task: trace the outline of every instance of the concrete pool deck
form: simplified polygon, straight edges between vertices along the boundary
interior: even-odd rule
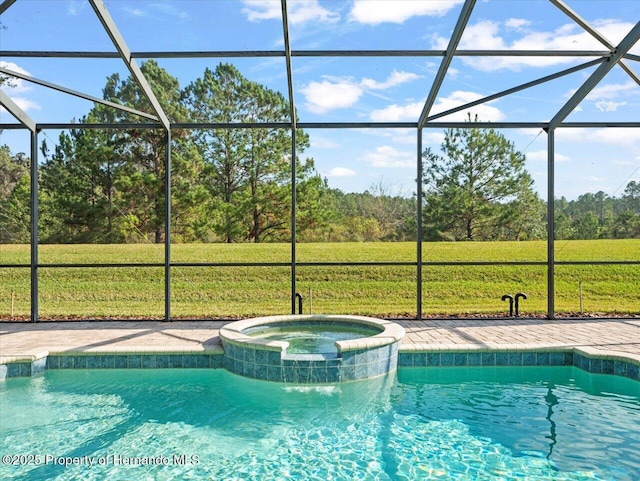
[[[458,351],[559,350],[575,348],[592,355],[630,360],[633,364],[640,364],[640,319],[570,319],[554,320],[519,318],[499,319],[453,319],[441,320],[431,319],[419,321],[405,320],[395,321],[407,330],[400,352],[429,351]],[[218,333],[226,321],[176,321],[172,322],[146,321],[123,322],[119,321],[15,323],[0,322],[0,364],[38,358],[51,354],[186,353],[220,352],[222,348]]]

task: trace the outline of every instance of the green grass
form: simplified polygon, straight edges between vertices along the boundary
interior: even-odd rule
[[[71,268],[41,268],[39,272],[39,312],[41,318],[161,318],[164,314],[164,271],[163,267]],[[290,309],[290,267],[172,267],[172,316],[183,318],[237,317],[288,313]],[[423,315],[503,315],[509,306],[499,298],[506,293],[526,292],[528,299],[521,302],[521,310],[527,315],[544,315],[546,311],[547,266],[443,266],[425,265],[423,269]],[[412,266],[296,266],[297,289],[305,298],[305,312],[309,307],[309,293],[313,298],[313,312],[363,314],[378,316],[416,316],[416,269]],[[555,299],[557,313],[577,314],[580,308],[579,287],[581,283],[584,313],[640,314],[640,265],[562,266],[556,268]],[[546,261],[546,242],[474,242],[470,243],[423,243],[423,261],[428,262],[457,261]],[[40,263],[163,263],[164,250],[162,245],[42,245],[39,249]],[[289,244],[179,244],[172,246],[172,262],[288,262],[292,252]],[[336,244],[298,244],[296,248],[298,262],[349,261],[415,261],[416,251],[415,243],[340,243]],[[640,239],[628,240],[556,241],[556,261],[640,260]],[[30,269],[25,268],[0,268],[0,318],[10,318],[12,292],[14,318],[28,316],[30,311]],[[30,248],[24,245],[0,245],[0,264],[29,264]]]

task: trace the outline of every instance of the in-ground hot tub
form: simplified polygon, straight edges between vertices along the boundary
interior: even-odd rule
[[[336,315],[289,315],[257,318],[238,321],[224,326],[219,333],[224,349],[223,365],[230,371],[251,378],[274,381],[308,384],[317,383],[335,383],[377,377],[396,370],[398,349],[405,332],[401,326],[390,321],[358,316]]]

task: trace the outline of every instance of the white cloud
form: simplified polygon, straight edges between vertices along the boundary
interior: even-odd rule
[[[339,13],[330,11],[319,5],[318,0],[296,0],[287,4],[288,21],[294,25],[304,24],[312,21],[326,23],[336,23],[340,18]],[[254,22],[275,19],[280,21],[282,17],[281,8],[281,2],[277,0],[241,0],[245,6],[241,11],[246,15],[248,20]]]
[[[538,162],[547,162],[548,158],[547,150],[540,150],[526,153],[526,159]],[[567,162],[571,160],[568,156],[554,152],[554,161],[557,163]]]
[[[470,113],[472,120],[476,115],[480,121],[500,121],[505,117],[502,111],[497,108],[485,103],[444,117],[440,120],[455,121],[466,121],[468,117]],[[432,109],[433,114],[446,111],[451,109],[482,98],[482,95],[473,92],[463,91],[455,91],[448,97],[439,97],[435,103]]]
[[[622,106],[627,105],[627,102],[600,101],[595,104],[597,109],[602,112],[612,112],[617,110],[619,106]]]
[[[365,78],[361,81],[361,86],[374,90],[383,90],[408,82],[418,79],[420,76],[416,74],[408,72],[394,70],[388,78],[383,82],[379,82],[373,79]]]
[[[124,7],[123,10],[131,15],[138,17],[146,16],[146,12],[138,8]]]
[[[581,105],[577,106],[573,111],[579,111],[583,110],[582,106],[586,100],[595,102],[595,108],[601,112],[612,112],[617,111],[619,107],[627,105],[626,99],[618,103],[614,99],[622,98],[627,99],[632,96],[640,96],[640,89],[635,82],[629,81],[625,83],[610,83],[597,86],[590,91]],[[576,89],[571,89],[563,96],[569,98],[578,90]]]
[[[184,20],[190,17],[185,11],[181,10],[174,5],[169,3],[153,2],[154,3],[145,4],[145,9],[129,6],[124,6],[122,10],[135,17],[145,17],[156,14],[177,18],[183,20]]]
[[[4,85],[6,86],[3,88],[11,88],[13,93],[23,93],[31,90],[32,89],[29,83],[24,81],[24,80],[9,76],[8,75],[8,79],[11,84],[11,86]],[[16,64],[12,62],[0,61],[0,67],[9,70],[13,71],[17,73],[30,76],[30,73]]]
[[[459,45],[458,49],[478,49],[482,50],[499,49],[505,49],[505,44],[503,38],[498,35],[500,28],[500,23],[486,20],[466,27]],[[450,37],[442,37],[435,35],[432,42],[435,49],[445,50],[449,43]]]
[[[633,167],[640,165],[640,156],[633,160],[632,160],[609,159],[610,162],[615,165],[623,167],[628,167],[635,166]]]
[[[416,153],[412,152],[400,151],[390,146],[382,146],[377,148],[372,152],[368,152],[365,156],[359,159],[371,164],[374,167],[382,168],[397,167],[403,168],[410,167],[415,167],[416,163]]]
[[[149,5],[152,9],[156,10],[164,14],[182,19],[188,18],[190,16],[184,11],[179,9],[176,5],[164,2],[156,2]],[[175,2],[178,4],[179,6],[179,2]]]
[[[252,22],[258,22],[262,20],[281,20],[281,2],[274,0],[243,0],[244,8],[242,8],[242,12],[246,15],[248,20]]]
[[[20,97],[12,97],[11,98],[15,103],[21,109],[25,112],[36,110],[41,110],[41,106],[37,102],[27,99]],[[0,106],[0,112],[5,113],[5,112],[13,118],[4,107]]]
[[[307,108],[312,112],[322,114],[334,109],[347,108],[355,104],[363,93],[363,89],[358,85],[347,79],[340,79],[330,80],[326,78],[321,82],[311,82],[300,90],[305,96]]]
[[[326,173],[326,176],[330,178],[347,177],[352,177],[356,175],[357,175],[356,171],[346,168],[342,167],[335,167],[330,170],[330,171]]]
[[[560,141],[584,143],[585,142],[628,147],[633,146],[640,145],[640,129],[634,128],[612,127],[595,129],[577,128],[561,128],[556,130],[556,140]]]
[[[627,146],[640,145],[640,129],[634,128],[628,128],[610,127],[608,128],[598,129],[589,136],[589,141],[600,143],[609,144],[618,146],[622,145]]]
[[[438,147],[442,144],[445,139],[445,134],[441,132],[429,132],[427,133],[423,131],[423,145],[427,145],[438,146]]]
[[[554,152],[554,162],[559,163],[569,162],[571,159],[570,157],[562,154],[558,154],[557,152]],[[545,153],[546,155],[546,150]]]
[[[416,145],[417,139],[416,135],[416,131],[412,129],[410,132],[405,132],[404,129],[393,129],[395,134],[390,138],[395,142],[401,144],[412,145]]]
[[[447,76],[448,76],[455,79],[456,78],[460,75],[461,71],[460,70],[455,68],[449,67],[447,70]]]
[[[565,24],[554,31],[540,32],[533,31],[528,33],[520,39],[515,41],[511,44],[514,48],[521,49],[538,49],[543,48],[564,50],[569,44],[573,50],[605,50],[604,46],[591,35],[575,24]],[[616,20],[599,20],[592,23],[594,28],[607,38],[615,45],[619,43],[629,31],[633,28],[634,24],[630,22],[624,22]]]
[[[531,24],[530,20],[514,18],[510,18],[505,22],[505,26],[509,28],[516,29],[520,29],[526,26],[530,26]]]
[[[12,97],[12,99],[20,108],[26,112],[33,110],[41,110],[41,106],[37,102],[32,100],[19,97]]]
[[[536,137],[543,132],[541,129],[537,128],[520,128],[522,129],[517,129],[517,132],[523,135],[529,135],[535,137]]]
[[[366,135],[374,136],[378,138],[384,137],[395,143],[415,146],[417,141],[416,130],[413,128],[406,129],[402,128],[398,129],[394,128],[392,129],[358,129],[358,131]]]
[[[400,24],[415,16],[443,16],[457,5],[462,3],[464,0],[430,0],[426,1],[404,0],[354,0],[353,6],[349,15],[349,20],[352,21],[371,25],[375,25],[387,22]]]
[[[8,80],[10,84],[5,84],[3,88],[13,101],[25,112],[36,110],[41,110],[41,105],[35,101],[20,95],[20,94],[24,94],[32,90],[31,84],[23,80],[8,76]],[[18,65],[12,62],[0,61],[0,67],[25,75],[30,75],[30,73]]]
[[[636,83],[631,80],[623,84],[608,84],[600,85],[591,90],[591,91],[586,98],[591,100],[596,99],[612,99],[617,98],[622,95],[628,95],[635,92],[640,93],[640,91]],[[571,90],[571,96],[575,91],[576,90]]]
[[[605,50],[604,46],[588,33],[575,24],[566,24],[552,31],[537,31],[526,29],[527,25],[515,19],[510,19],[505,22],[483,21],[467,26],[459,45],[459,49],[532,50],[565,50],[569,45],[572,50]],[[574,63],[576,59],[569,57],[463,57],[462,61],[476,69],[489,72],[504,69],[519,70],[525,67],[538,67]],[[593,26],[616,46],[635,24],[614,20],[599,20],[593,22]],[[450,38],[437,36],[432,37],[433,49],[444,49],[448,44]],[[505,35],[513,36],[513,32],[521,32],[522,36],[506,40]],[[636,45],[630,52],[635,53],[640,52],[640,45]],[[514,30],[513,25],[519,25],[518,29]]]
[[[594,182],[602,182],[607,180],[606,178],[597,176],[583,176],[582,179],[587,181]]]
[[[426,63],[425,61],[425,67],[427,71],[434,74],[438,71],[439,67],[440,64],[431,61],[427,61]]]
[[[368,78],[363,78],[360,82],[348,77],[339,77],[323,76],[323,82],[312,81],[300,90],[305,95],[306,105],[312,112],[321,114],[336,109],[349,107],[355,104],[366,90],[364,89],[377,91],[387,89],[420,78],[419,75],[408,72],[394,70],[387,79],[381,82]]]
[[[387,122],[410,121],[417,121],[424,106],[424,101],[420,101],[402,106],[395,104],[393,104],[385,108],[372,111],[370,115],[370,120],[378,122]]]
[[[389,129],[389,136],[392,141],[396,143],[408,145],[416,145],[417,140],[416,131],[413,129]],[[376,133],[380,132],[376,129]]]
[[[24,111],[41,110],[40,104],[33,100],[26,98],[22,95],[32,90],[31,84],[21,79],[8,76],[7,75],[9,84],[5,84],[3,88],[13,101]],[[13,62],[0,61],[0,67],[25,75],[30,75],[30,73]]]
[[[555,138],[556,142],[564,141],[569,142],[583,142],[591,137],[591,133],[588,133],[588,129],[582,128],[560,128],[555,130]]]
[[[386,122],[409,121],[418,121],[424,105],[424,100],[417,102],[413,102],[403,106],[394,104],[382,109],[375,110],[369,115],[372,121]],[[501,120],[505,117],[502,111],[497,108],[487,104],[483,104],[443,117],[442,120],[451,121],[466,121],[469,113],[473,119],[476,115],[480,121],[497,121]],[[455,91],[448,97],[438,97],[430,113],[434,114],[446,111],[473,101],[483,97],[475,92]]]
[[[295,2],[289,2],[288,5],[290,9],[288,12],[289,20],[293,25],[304,24],[312,21],[326,23],[335,23],[339,21],[340,17],[339,13],[328,10],[320,6],[317,0],[299,0]]]
[[[70,1],[67,5],[67,14],[71,16],[76,16],[80,11],[84,9],[87,4],[86,0],[78,0],[80,1],[72,0],[74,1]]]

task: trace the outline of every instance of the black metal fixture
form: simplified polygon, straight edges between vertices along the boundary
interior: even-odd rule
[[[506,294],[502,296],[501,300],[504,301],[508,299],[509,301],[509,316],[513,318],[514,299],[511,295]]]
[[[298,314],[302,314],[303,312],[303,297],[300,293],[296,293],[295,296],[297,298],[298,302]]]
[[[527,295],[525,293],[519,292],[515,295],[515,316],[518,317],[519,315],[519,299],[521,298],[523,299],[527,299]]]

